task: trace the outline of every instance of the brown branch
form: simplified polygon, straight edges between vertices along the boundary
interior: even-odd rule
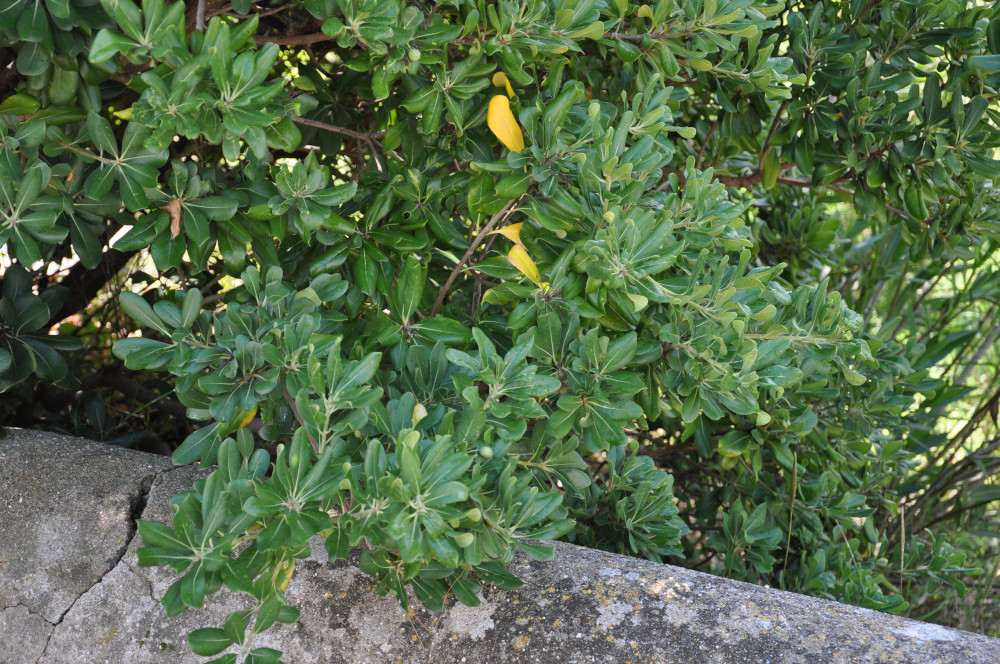
[[[306,126],[310,126],[365,141],[368,145],[371,151],[374,162],[378,171],[383,173],[383,165],[377,153],[384,147],[377,139],[383,136],[386,132],[385,130],[374,132],[365,133],[356,131],[335,125],[307,118],[299,117],[295,117],[291,119],[296,123]],[[403,158],[394,152],[390,151],[389,154],[399,161],[404,162]]]
[[[516,210],[516,206],[523,198],[523,196],[516,201],[511,200],[497,213],[492,217],[485,227],[481,230],[453,270],[442,287],[431,309],[429,317],[433,317],[438,313],[451,286],[464,266],[469,260],[476,249],[483,241],[495,225],[503,219],[507,218]]]
[[[88,269],[80,262],[73,266],[59,284],[68,288],[68,294],[61,307],[51,318],[48,324],[53,325],[86,308],[94,299],[101,290],[128,262],[137,252],[122,252],[115,249],[108,249],[94,269]],[[106,232],[103,237],[105,244],[109,236]]]
[[[647,37],[654,41],[677,38],[685,36],[694,31],[693,26],[681,32],[667,32],[638,34],[632,33],[610,32],[604,34],[603,37],[607,39],[616,39],[636,43],[640,43]]]
[[[386,132],[385,130],[371,133],[360,132],[324,122],[302,117],[296,117],[292,118],[295,123],[316,128],[367,141],[373,141],[383,136]]]
[[[848,27],[846,31],[854,33],[859,24],[867,17],[867,16],[878,3],[878,0],[869,0],[866,6],[863,10]]]
[[[779,121],[787,106],[790,101],[784,100],[777,110],[768,133],[765,139],[758,163],[758,171],[762,172],[764,163],[770,151],[771,147],[770,142],[779,122]]]
[[[750,187],[762,183],[762,175],[759,171],[745,176],[714,175],[713,179],[727,186],[734,187]],[[818,186],[829,186],[827,185],[817,185],[807,178],[798,178],[787,176],[778,176],[777,184],[807,188]],[[664,169],[665,175],[676,174],[680,180],[680,185],[683,186],[686,180],[684,172],[676,169]],[[781,164],[781,170],[787,170],[795,164]],[[665,189],[665,183],[659,186],[657,190]]]
[[[307,45],[332,40],[335,38],[323,33],[314,33],[312,34],[293,36],[255,36],[254,39],[258,45],[266,43],[274,43],[286,46],[294,46]]]
[[[277,14],[293,6],[290,2],[269,10],[257,12],[252,12],[248,14],[240,14],[233,11],[231,4],[222,10],[214,13],[211,15],[218,15],[223,14],[237,18],[244,19],[250,18],[255,16],[261,18]]]
[[[718,127],[718,121],[715,121],[711,126],[705,137],[705,138],[698,152],[696,160],[696,168],[700,170],[702,168],[704,152],[710,139]]]

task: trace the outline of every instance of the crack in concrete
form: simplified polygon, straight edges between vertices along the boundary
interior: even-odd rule
[[[133,508],[132,521],[134,527],[132,536],[125,546],[126,554],[131,541],[134,537],[137,526],[137,522],[143,515],[153,483],[171,473],[183,470],[187,466],[176,466],[159,471],[151,478],[150,485],[142,497],[142,501],[137,510]],[[161,598],[156,597],[154,586],[152,582],[142,570],[133,565],[128,560],[124,560],[124,554],[118,559],[126,565],[133,574],[140,579],[147,589],[150,597],[156,603],[161,603]]]
[[[33,610],[27,605],[20,601],[19,601],[14,604],[0,608],[0,613],[6,612],[6,611],[20,607],[24,607],[27,611],[29,615],[36,616],[41,618],[50,625],[54,626],[58,623],[54,623],[46,618],[44,614]]]
[[[41,654],[35,661],[36,664],[44,659],[52,639],[62,622],[79,600],[104,581],[105,577],[121,564],[130,545],[137,533],[137,522],[142,516],[146,508],[151,487],[157,477],[173,469],[163,471],[156,471],[142,478],[138,486],[128,494],[129,502],[129,528],[122,545],[109,559],[108,567],[93,584],[79,594],[55,622],[50,621],[41,616],[53,627],[48,636]],[[152,597],[152,586],[147,582],[150,588],[150,593]]]

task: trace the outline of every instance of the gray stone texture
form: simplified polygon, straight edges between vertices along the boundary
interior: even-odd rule
[[[406,611],[392,598],[373,595],[372,581],[351,562],[328,563],[319,541],[311,558],[300,561],[287,592],[289,603],[302,611],[301,622],[271,629],[256,644],[283,650],[288,664],[475,663],[491,664],[540,662],[640,664],[874,662],[992,664],[1000,661],[1000,640],[799,595],[735,582],[688,570],[557,543],[554,561],[542,564],[519,557],[513,569],[527,584],[516,593],[486,589],[477,608],[454,604],[439,614],[424,611],[414,599]],[[198,627],[219,626],[229,611],[248,607],[247,599],[222,592],[208,600],[206,609],[167,619],[159,602],[175,576],[169,570],[137,567],[133,518],[170,519],[169,497],[189,487],[199,473],[191,468],[170,469],[166,460],[61,436],[13,430],[0,444],[0,549],[0,664],[46,663],[175,664],[206,661],[188,651],[185,634]]]

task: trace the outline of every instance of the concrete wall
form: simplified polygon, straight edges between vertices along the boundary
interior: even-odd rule
[[[547,564],[518,558],[513,569],[527,584],[516,593],[487,589],[478,608],[453,605],[437,615],[423,610],[415,601],[405,613],[393,598],[373,595],[371,580],[354,565],[343,561],[331,565],[318,555],[300,562],[287,592],[290,603],[303,611],[300,624],[273,628],[257,643],[284,650],[286,663],[588,663],[643,664],[868,662],[994,664],[1000,661],[1000,640],[821,600],[732,581],[692,571],[558,543],[555,558]],[[185,634],[196,627],[219,626],[229,611],[247,607],[244,599],[223,593],[209,599],[207,608],[167,619],[159,602],[172,580],[172,574],[159,568],[137,567],[134,519],[169,519],[169,497],[190,487],[197,474],[191,467],[174,468],[163,458],[48,433],[11,430],[0,441],[0,664],[59,663],[168,664],[206,661],[188,650]]]

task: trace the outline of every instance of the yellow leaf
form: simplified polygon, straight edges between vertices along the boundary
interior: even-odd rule
[[[538,286],[542,288],[542,284],[539,271],[535,263],[528,254],[524,247],[519,244],[515,244],[508,253],[508,259],[512,265]]]
[[[519,222],[491,232],[490,234],[499,234],[514,242],[514,243],[523,247],[524,246],[520,238],[520,231],[523,224]]]
[[[508,99],[503,95],[496,95],[491,100],[489,105],[487,121],[489,128],[506,147],[512,151],[519,152],[523,150],[524,144],[522,132],[510,108]]]
[[[637,13],[637,17],[644,18],[653,19],[653,13],[650,7],[645,5],[639,7]]]
[[[125,109],[113,113],[114,116],[127,121],[130,121],[132,118],[133,106]]]
[[[512,99],[515,95],[514,91],[510,83],[508,78],[504,72],[498,71],[493,75],[492,80],[493,85],[499,88],[506,88],[507,95]]]

